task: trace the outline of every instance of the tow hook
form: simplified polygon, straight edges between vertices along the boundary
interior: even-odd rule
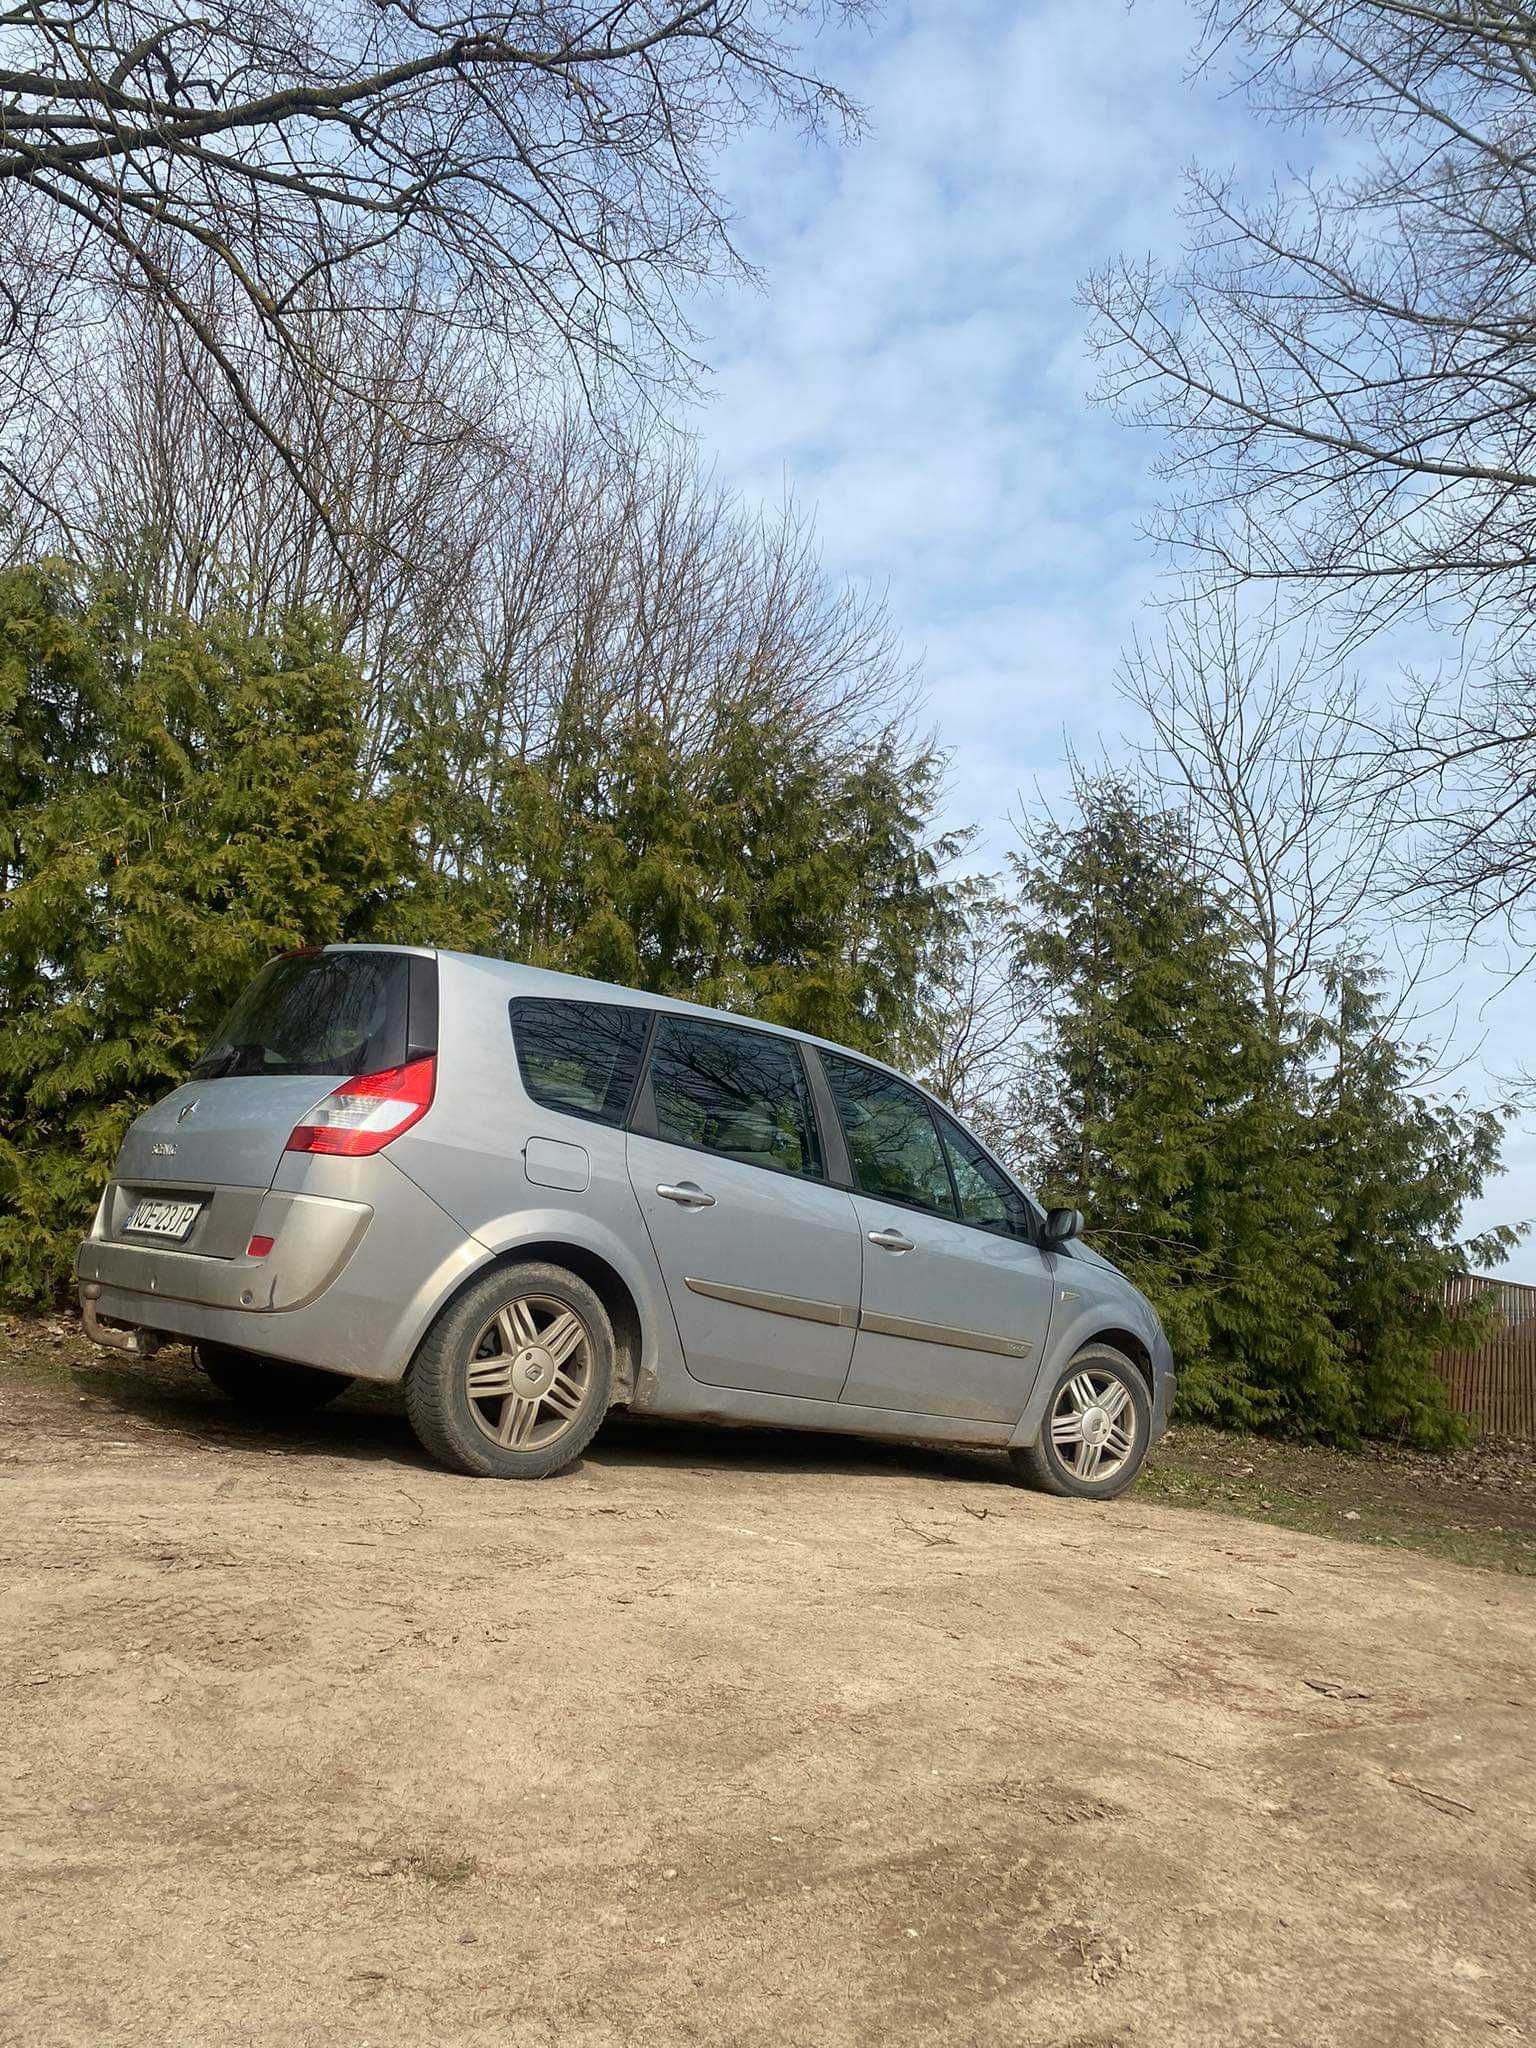
[[[97,1345],[125,1352],[138,1358],[149,1359],[159,1350],[162,1341],[155,1333],[139,1328],[126,1329],[112,1328],[102,1324],[97,1316],[96,1303],[102,1291],[100,1282],[86,1280],[80,1287],[83,1325],[86,1336]]]

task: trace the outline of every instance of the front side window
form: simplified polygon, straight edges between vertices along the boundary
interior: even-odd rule
[[[560,999],[514,998],[509,1007],[513,1036],[524,1087],[534,1102],[548,1109],[614,1126],[623,1125],[637,1083],[649,1017],[646,1011],[621,1005]]]
[[[664,1016],[658,1023],[651,1061],[651,1081],[658,1137],[756,1165],[811,1178],[823,1177],[821,1148],[802,1060],[794,1041],[721,1024]]]
[[[976,1227],[1033,1243],[1034,1235],[1028,1205],[1018,1191],[962,1128],[944,1120],[941,1126],[960,1206],[961,1220]]]
[[[947,1168],[934,1121],[924,1097],[895,1077],[822,1050],[820,1057],[845,1131],[855,1178],[863,1193],[912,1205],[954,1218],[956,1210]]]

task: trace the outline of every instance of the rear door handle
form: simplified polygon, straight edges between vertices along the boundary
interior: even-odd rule
[[[658,1184],[656,1191],[658,1196],[685,1207],[702,1208],[713,1206],[716,1198],[689,1180],[676,1184]]]
[[[893,1226],[885,1229],[869,1233],[868,1241],[879,1248],[896,1253],[906,1253],[916,1248],[913,1242]]]

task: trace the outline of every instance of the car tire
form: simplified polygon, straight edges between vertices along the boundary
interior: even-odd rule
[[[1046,1404],[1037,1441],[1009,1451],[1019,1479],[1037,1490],[1063,1497],[1105,1500],[1121,1495],[1135,1482],[1150,1443],[1152,1412],[1147,1381],[1131,1360],[1109,1344],[1093,1343],[1078,1352],[1058,1375]],[[1103,1478],[1096,1476],[1111,1452],[1115,1462]]]
[[[352,1377],[266,1357],[218,1343],[202,1342],[194,1346],[194,1360],[210,1381],[232,1400],[252,1414],[278,1418],[296,1416],[317,1410],[341,1394],[352,1382]]]
[[[538,1480],[569,1466],[586,1446],[607,1413],[613,1381],[615,1345],[611,1323],[600,1297],[584,1280],[560,1265],[525,1260],[498,1269],[474,1284],[439,1316],[419,1347],[405,1382],[408,1415],[419,1440],[436,1462],[470,1476]]]

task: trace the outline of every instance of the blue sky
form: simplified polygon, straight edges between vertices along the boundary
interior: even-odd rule
[[[710,385],[694,422],[705,454],[747,501],[792,493],[815,512],[828,571],[884,590],[909,653],[922,658],[928,713],[951,757],[950,818],[982,826],[989,865],[1011,841],[1007,819],[1040,790],[1059,793],[1066,750],[1119,753],[1135,728],[1112,683],[1118,651],[1167,582],[1141,527],[1156,497],[1155,443],[1088,404],[1093,376],[1076,289],[1083,273],[1118,254],[1177,250],[1182,171],[1195,157],[1259,181],[1280,170],[1298,142],[1259,125],[1219,78],[1191,76],[1196,14],[1186,0],[1063,0],[1020,7],[994,0],[890,4],[879,22],[821,37],[813,60],[867,108],[870,129],[856,149],[814,148],[790,129],[753,133],[734,144],[723,170],[742,251],[763,273],[764,291],[720,294],[701,310]],[[1433,990],[1435,1035],[1452,1031],[1459,1083],[1480,1096],[1534,1055],[1530,990],[1497,994],[1494,974],[1478,965],[1444,975]],[[1505,1148],[1510,1168],[1470,1222],[1536,1217],[1536,1129],[1528,1123]],[[1536,1245],[1527,1245],[1505,1271],[1536,1282]]]

